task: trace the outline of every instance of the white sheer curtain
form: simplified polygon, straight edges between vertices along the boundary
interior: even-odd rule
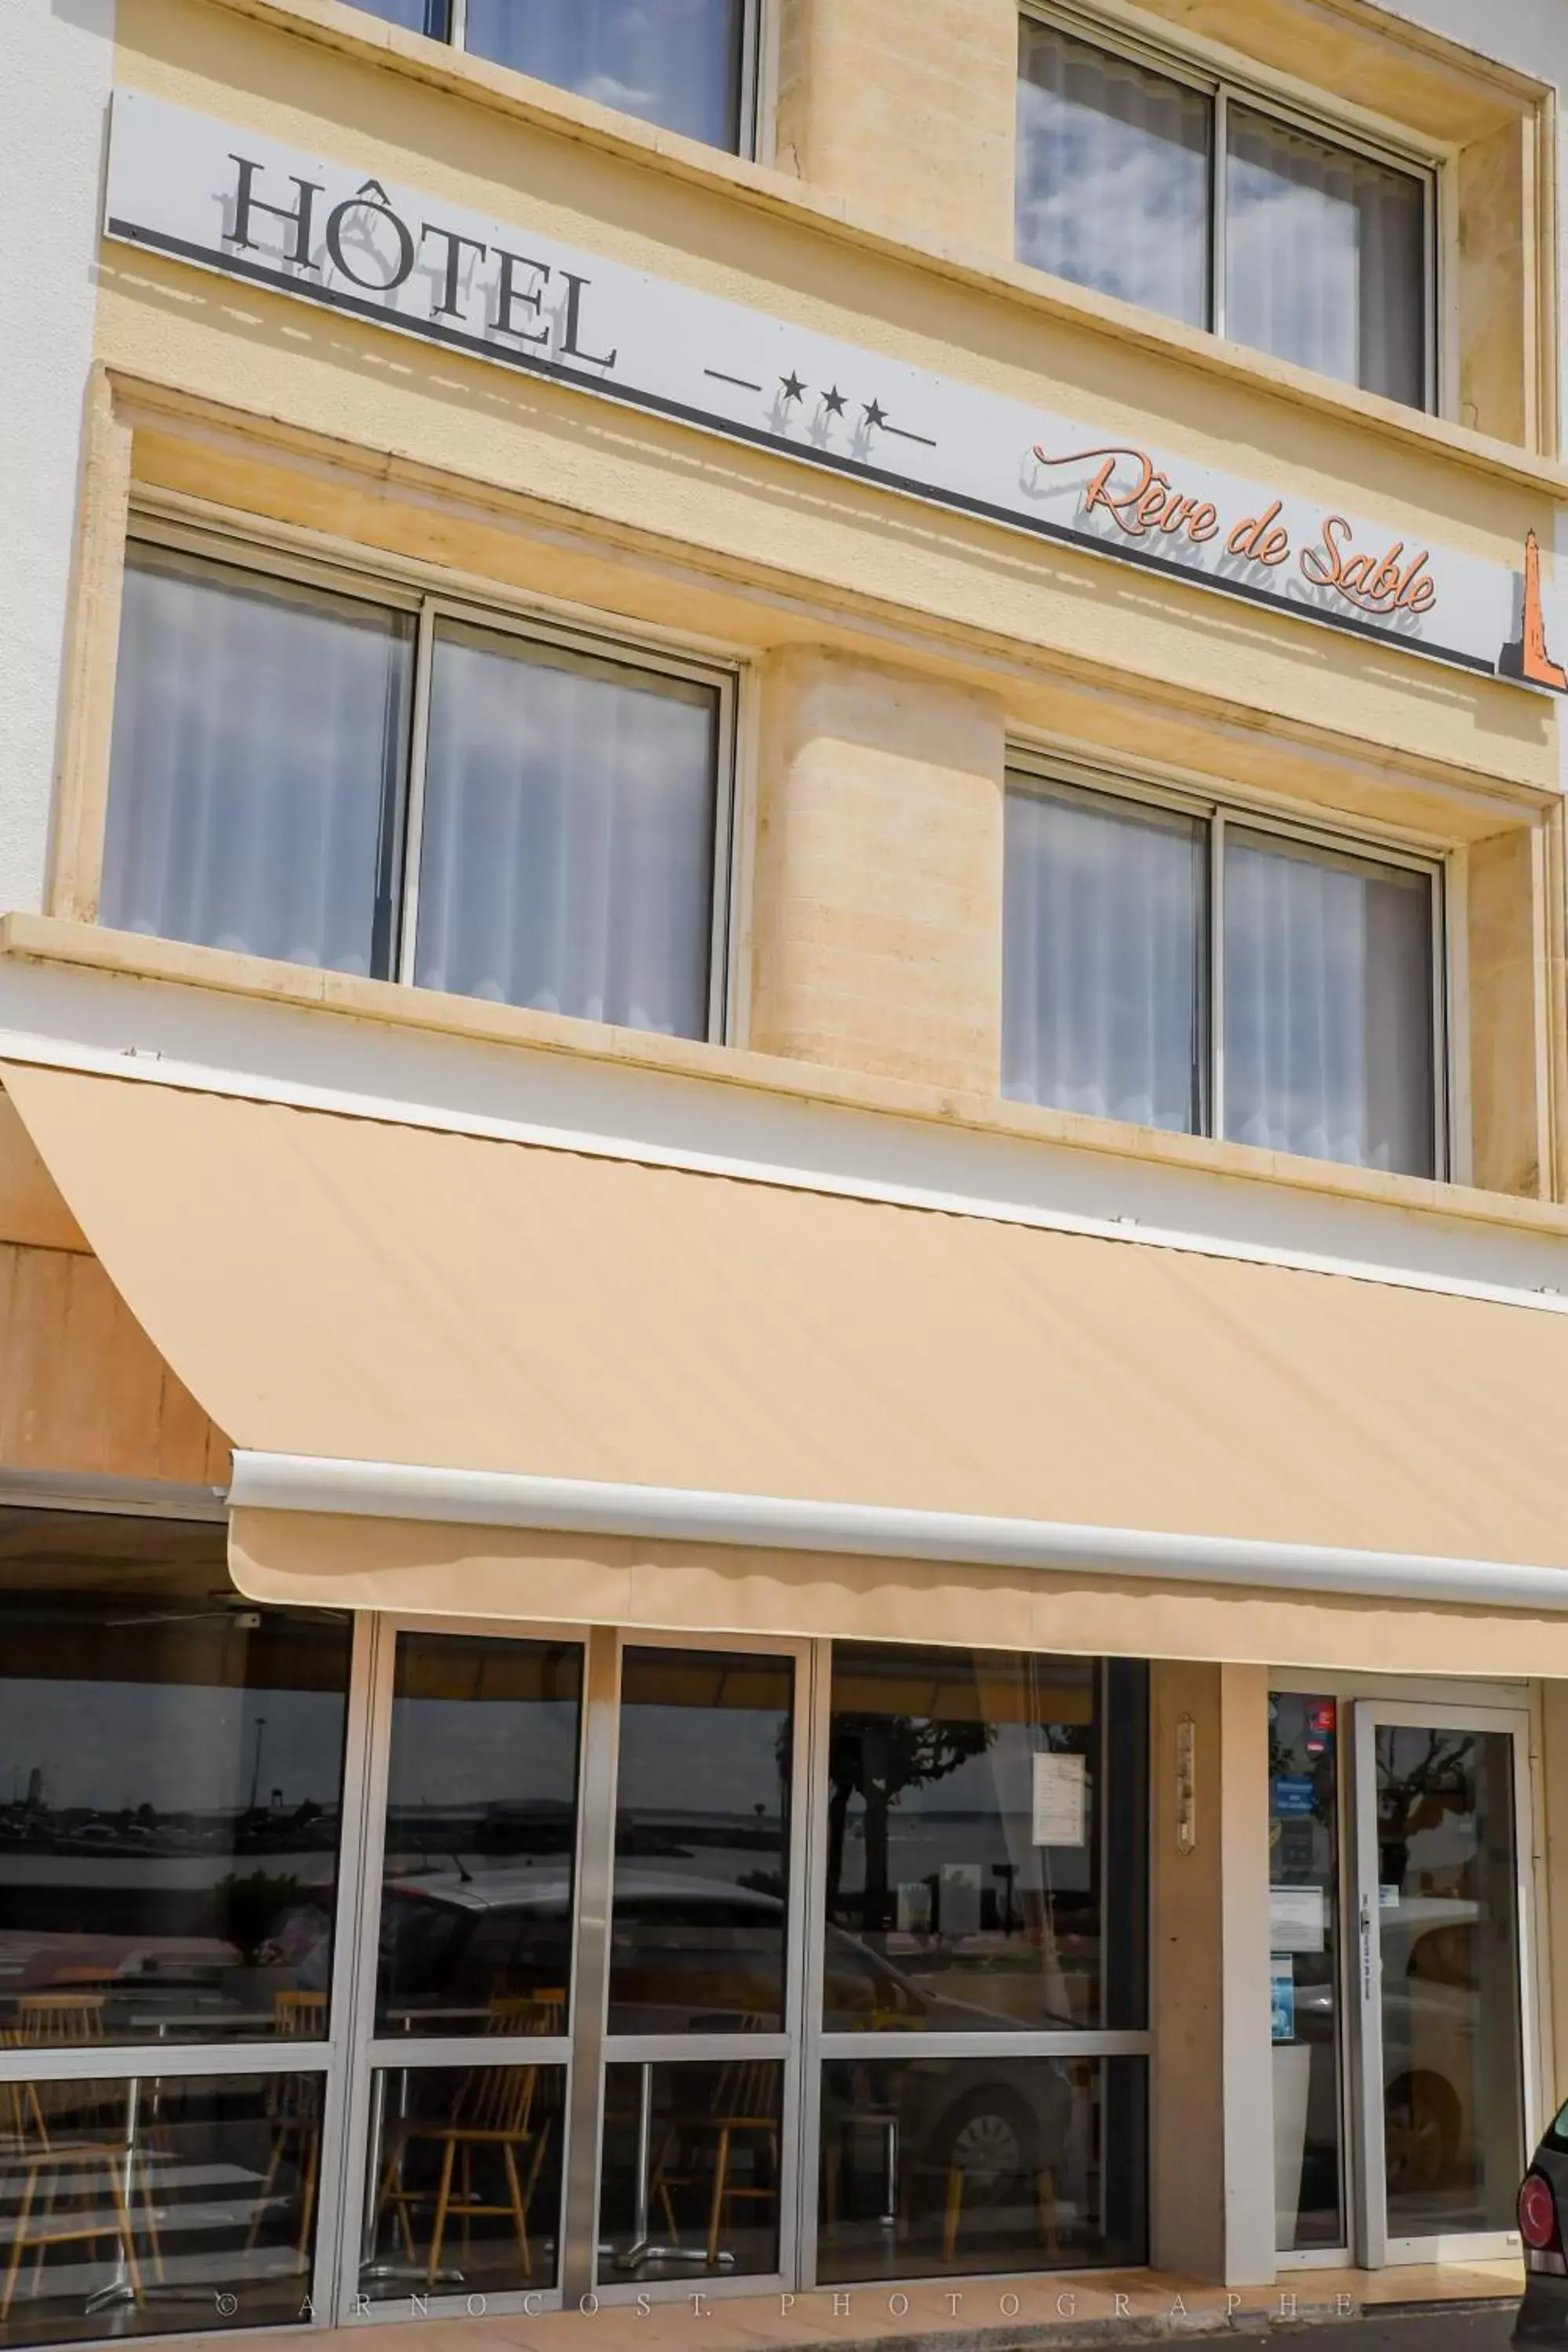
[[[1190,1132],[1201,1123],[1205,1024],[1202,1016],[1206,832],[1202,824],[1173,814],[1054,792],[1010,789],[1006,802],[1004,933],[1004,1089],[1009,1097]]]
[[[1427,877],[1231,829],[1226,835],[1224,881],[1225,1129],[1234,1139],[1324,1159],[1418,1174],[1434,1173],[1435,1138],[1432,898]]]
[[[739,147],[743,0],[468,0],[464,46],[471,52],[718,147],[733,151]]]
[[[1200,327],[1209,323],[1209,158],[1213,110],[1207,95],[1026,17],[1021,20],[1016,182],[1016,248],[1020,260]]]
[[[451,625],[437,634],[432,679],[415,972],[416,984],[662,1033],[699,1036],[708,1032],[719,703],[712,688]]]
[[[100,919],[113,927],[362,974],[389,968],[390,830],[405,763],[412,626],[404,615],[148,549],[134,554],[126,567]]]
[[[1232,103],[1227,111],[1226,331],[1237,341],[1415,406],[1425,402],[1426,279],[1423,184],[1415,178]]]

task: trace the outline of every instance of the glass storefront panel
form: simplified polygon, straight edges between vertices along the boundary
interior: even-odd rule
[[[405,1632],[396,1641],[376,2004],[378,2032],[437,2036],[564,2031],[570,1979],[582,1671],[582,1649],[574,1643]]]
[[[1521,2008],[1519,1853],[1516,1841],[1513,1735],[1446,1726],[1381,1722],[1373,1727],[1383,2128],[1387,2236],[1408,2240],[1515,2229],[1514,2200],[1524,2154]]]
[[[1008,2055],[969,2058],[843,2059],[823,2067],[820,2141],[818,2277],[825,2282],[1138,2264],[1145,2260],[1146,2062],[1142,2059]]]
[[[789,1893],[790,1787],[794,1751],[795,1670],[788,1656],[647,1647],[626,1650],[623,1663],[610,1963],[609,2030],[612,2034],[778,2031],[784,2023]]]
[[[1340,1721],[1334,1697],[1275,1691],[1269,1700],[1271,2012],[1276,2188],[1276,2245],[1281,2252],[1344,2247],[1348,2243],[1342,2144],[1343,2004],[1340,1964]]]
[[[838,1644],[834,1653],[827,1800],[824,2027],[827,2032],[1140,2028],[1144,2021],[1145,1684],[1137,1664],[1003,1653]]]
[[[255,1609],[227,1591],[223,1528],[53,1511],[13,1512],[0,1525],[0,2031],[26,2044],[224,2042],[324,2034],[331,1979],[351,1634],[345,1615]]]
[[[585,1643],[379,1626],[364,1647],[356,1759],[381,1904],[340,1946],[363,1974],[352,2005],[371,2044],[329,2042],[352,1622],[331,1613],[259,1610],[226,1591],[221,1528],[52,1514],[0,1514],[0,2347],[297,2323],[310,2292],[406,2308],[407,2297],[549,2294],[562,2284],[573,1970],[605,1966],[607,2046],[587,2105],[599,2159],[598,2254],[579,2253],[604,2289],[724,2276],[789,2278],[812,2254],[795,2186],[802,2099],[822,2100],[822,2278],[829,2281],[1137,2260],[1145,2177],[1143,2060],[1042,2053],[1030,2032],[1143,2025],[1146,1679],[1138,1665],[885,1647],[690,1649],[603,1635],[587,1783],[605,1792],[580,1824]],[[823,1838],[830,1875],[805,1915],[827,1957],[826,2028],[1009,2029],[1008,2061],[887,2049],[870,2064],[834,2051],[796,2091],[800,1881],[792,1867],[812,1670],[833,1677]],[[157,2057],[110,2054],[128,2038],[230,2045],[186,2056],[199,2076],[154,2078]],[[103,2043],[89,2083],[44,2081],[27,2051]],[[319,2218],[348,2208],[340,2272],[313,2276]],[[579,1842],[611,1905],[579,1930],[574,1906]],[[339,2143],[363,2155],[352,2189],[333,2168]],[[247,2035],[293,2045],[271,2057],[243,2048]]]
[[[318,2217],[324,2077],[314,2073],[270,2075],[80,2081],[0,2081],[0,2347],[100,2341],[107,2336],[211,2330],[216,2321],[234,2329],[298,2323],[307,2298]]]
[[[779,2268],[784,2063],[765,2057],[673,2063],[613,2063],[607,2068],[600,2219],[602,2279],[634,2273],[641,2283],[665,2275],[772,2274]]]
[[[507,2064],[385,2070],[373,2083],[373,2125],[361,2290],[374,2299],[405,2302],[410,2294],[500,2294],[549,2288],[556,2283],[559,2251],[566,2068],[559,2064]]]

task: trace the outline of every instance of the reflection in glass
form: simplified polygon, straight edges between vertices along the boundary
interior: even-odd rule
[[[1144,1684],[1137,1664],[979,1651],[883,1648],[846,1643],[834,1647],[828,1802],[824,2025],[827,2031],[1056,2029],[1142,2026]]]
[[[1142,2059],[993,2058],[843,2060],[823,2066],[817,2276],[825,2282],[1142,2263],[1145,2258],[1145,2064]]]
[[[601,2278],[773,2273],[779,2267],[780,2192],[783,2063],[776,2056],[694,2063],[608,2066],[601,2196]]]
[[[740,146],[744,0],[468,0],[465,44],[468,50],[615,108],[732,152]]]
[[[1410,405],[1425,404],[1426,193],[1422,180],[1233,102],[1227,110],[1226,332],[1237,341]]]
[[[1375,1729],[1379,1936],[1387,2228],[1394,2240],[1512,2229],[1523,2142],[1518,1857],[1515,1831],[1512,1738],[1506,1733],[1380,1725]]]
[[[611,1947],[609,2030],[616,2033],[775,2030],[783,2025],[789,1866],[789,1801],[793,1741],[794,1666],[789,1658],[647,1647],[624,1653]]]
[[[415,978],[417,985],[666,1034],[707,1034],[716,807],[718,694],[709,687],[454,624],[440,625],[435,649],[424,807]]]
[[[353,4],[368,13],[408,30],[422,33],[442,41],[449,38],[449,19],[448,0],[353,0]]]
[[[223,1528],[47,1512],[0,1514],[0,2027],[30,2044],[225,2040],[324,2033],[335,1907],[350,1628],[346,1619],[314,1610],[290,1613],[213,1597],[227,1585]]]
[[[405,1633],[398,1636],[393,1707],[377,1996],[378,2031],[441,2035],[541,2031],[542,2011],[554,2011],[547,2031],[561,2031],[569,1985],[582,1653],[575,1643]]]
[[[1212,107],[1206,95],[1025,16],[1021,20],[1016,194],[1017,257],[1044,270],[1201,327],[1209,324],[1209,158]]]
[[[313,2074],[55,2083],[0,2081],[0,2345],[31,2345],[211,2329],[218,2296],[226,2296],[225,2324],[237,2329],[296,2322],[308,2295],[317,2215],[323,2076]]]
[[[389,975],[395,870],[394,809],[405,771],[414,633],[410,615],[150,547],[133,549],[125,572],[100,920],[117,928],[364,975]]]
[[[1204,1124],[1205,1023],[1207,834],[1202,822],[1149,806],[1045,789],[1010,789],[1005,801],[1004,1091],[1011,1097],[1191,1133]]]
[[[1224,887],[1225,1129],[1230,1139],[1321,1159],[1424,1175],[1434,1173],[1435,1082],[1432,884],[1424,874],[1231,826],[1226,833]]]
[[[411,2293],[501,2293],[549,2287],[555,2283],[559,2240],[565,2078],[563,2065],[508,2063],[490,2066],[395,2070],[373,2079],[371,2191],[360,2284],[367,2295],[401,2300]]]
[[[1270,1914],[1277,2247],[1281,2252],[1343,2247],[1347,2242],[1341,2156],[1341,2001],[1338,1906],[1338,1709],[1334,1698],[1277,1692],[1270,1696]]]

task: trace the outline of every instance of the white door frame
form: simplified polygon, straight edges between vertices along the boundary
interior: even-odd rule
[[[1356,2126],[1356,2231],[1361,2261],[1368,2268],[1505,2257],[1519,2251],[1518,2233],[1510,2230],[1417,2238],[1390,2237],[1387,2225],[1384,2096],[1375,1735],[1378,1726],[1499,1733],[1512,1738],[1517,1957],[1523,2144],[1519,2153],[1521,2170],[1538,2133],[1538,2060],[1535,2000],[1530,1708],[1466,1706],[1437,1700],[1420,1704],[1358,1696],[1354,1706],[1354,1771],[1352,1834],[1343,1866],[1355,1966],[1356,1999],[1349,2007],[1358,2021],[1354,2051],[1345,2056],[1353,2072]]]

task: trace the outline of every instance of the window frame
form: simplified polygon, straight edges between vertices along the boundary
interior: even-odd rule
[[[763,12],[767,0],[742,0],[742,29],[737,110],[738,141],[735,149],[715,147],[715,152],[732,152],[743,161],[759,161],[763,32]],[[468,0],[447,0],[447,28],[446,36],[418,35],[468,57],[467,38]],[[663,126],[650,123],[649,127],[663,131]],[[493,61],[480,58],[479,62],[489,66]],[[500,70],[512,72],[518,69],[503,67]],[[627,119],[642,121],[647,119],[634,116]]]
[[[211,520],[189,520],[133,501],[125,532],[124,562],[128,568],[139,548],[148,547],[315,589],[407,615],[414,621],[406,760],[383,813],[395,826],[392,897],[392,949],[386,975],[371,975],[381,985],[415,989],[421,832],[432,668],[437,624],[446,621],[710,689],[716,696],[711,878],[706,1022],[700,1043],[731,1043],[736,1019],[734,957],[740,835],[737,814],[741,670],[739,664],[637,629],[625,633],[533,601],[489,601],[482,590],[400,572],[395,561],[324,554]]]
[[[1163,809],[1194,819],[1206,827],[1202,935],[1208,970],[1200,975],[1197,994],[1204,1019],[1202,1091],[1205,1124],[1194,1131],[1198,1139],[1252,1150],[1224,1133],[1224,988],[1225,844],[1227,826],[1422,875],[1428,882],[1432,1048],[1433,1152],[1431,1173],[1412,1181],[1458,1181],[1460,1154],[1453,1129],[1454,1108],[1461,1099],[1457,1074],[1456,881],[1450,852],[1396,829],[1354,828],[1239,793],[1220,795],[1158,778],[1108,770],[1010,741],[1005,766],[1005,793],[1058,794]],[[1323,1160],[1320,1165],[1357,1168],[1357,1161]]]
[[[805,1908],[801,2059],[806,2097],[798,2116],[800,2155],[799,2291],[816,2291],[826,2284],[840,2292],[926,2284],[926,2277],[897,2267],[858,2280],[821,2280],[818,2203],[822,2145],[822,2088],[827,2066],[847,2061],[1130,2059],[1142,2063],[1147,2105],[1142,2180],[1146,2223],[1152,2224],[1152,2137],[1147,2116],[1152,2105],[1155,2029],[1153,1883],[1157,1810],[1152,1677],[1142,1685],[1142,2026],[1133,2027],[987,2027],[926,2031],[910,2027],[850,2030],[827,2027],[824,2016],[828,1924],[826,1910],[827,1797],[836,1660],[846,1651],[900,1646],[895,1633],[881,1641],[858,1633],[831,1636],[814,1644],[815,1670],[808,1722],[803,1716],[801,1727],[809,1739],[809,1898]],[[1110,1727],[1110,1665],[1115,1658],[1148,1664],[1130,1653],[1093,1652],[1100,1719],[1097,1759],[1102,1790],[1110,1787],[1107,1762]],[[1109,1945],[1110,1806],[1102,1803],[1099,1826],[1102,1957]],[[982,2273],[931,2273],[955,2286]],[[1066,2278],[1067,2271],[1044,2267],[1027,2276]],[[1010,1654],[1025,1659],[1049,1654],[1025,1648]],[[943,1643],[942,1654],[985,1645]]]
[[[247,2080],[272,2077],[316,2077],[328,2110],[353,2047],[353,1948],[367,1825],[363,1755],[369,1734],[368,1677],[374,1612],[353,1611],[349,1618],[331,1981],[324,2031],[313,2039],[63,2043],[0,2049],[0,2081],[52,2084],[93,2081],[127,2088],[194,2079]],[[78,1489],[63,1485],[58,1474],[41,1474],[26,1490],[0,1492],[0,1510],[23,1508],[183,1523],[222,1524],[229,1515],[221,1492],[93,1477]],[[333,2197],[318,2195],[306,2267],[300,2274],[301,2298],[312,2297],[318,2315],[308,2325],[321,2326],[348,2218]],[[338,2148],[330,2129],[323,2133],[321,2179],[330,2183]],[[94,2341],[86,2325],[80,2335],[60,2338],[66,2352]],[[183,2330],[161,2340],[179,2342]],[[231,1601],[246,1601],[236,1587]]]
[[[1233,103],[1415,179],[1423,190],[1423,248],[1426,274],[1423,311],[1422,397],[1416,413],[1445,415],[1450,370],[1443,335],[1447,281],[1445,156],[1440,151],[1368,124],[1336,108],[1331,99],[1302,98],[1279,89],[1261,71],[1254,77],[1186,51],[1178,42],[1074,5],[1072,0],[1019,0],[1019,20],[1034,22],[1194,89],[1208,98],[1212,110],[1208,168],[1208,319],[1204,331],[1226,341],[1228,110]],[[1251,352],[1258,347],[1240,342],[1236,348]],[[1038,267],[1017,255],[1022,267]]]

